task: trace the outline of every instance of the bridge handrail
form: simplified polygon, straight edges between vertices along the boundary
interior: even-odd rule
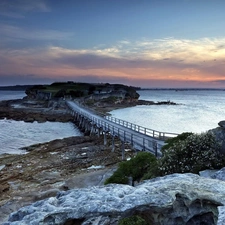
[[[141,137],[139,136],[141,135],[136,135],[129,131],[125,131],[122,129],[121,129],[109,124],[94,116],[90,116],[86,118],[88,118],[98,125],[96,126],[102,127],[104,131],[107,131],[111,133],[112,135],[120,137],[123,137],[123,141],[133,142],[131,141],[134,140],[135,145],[138,145],[143,148],[148,149],[149,149],[150,141],[152,146],[155,144],[157,145],[157,153],[158,157],[161,153],[159,152],[163,145],[159,144],[156,140],[152,139],[151,141],[146,139],[146,140]],[[142,145],[141,145],[136,141],[135,143],[135,138],[143,140]],[[85,114],[82,115],[86,116]],[[155,152],[154,153],[155,155]]]
[[[156,141],[153,138],[151,141],[149,140],[144,140],[140,135],[136,135],[129,131],[125,131],[122,129],[112,126],[114,125],[107,124],[106,126],[106,123],[98,119],[97,119],[98,121],[94,120],[97,118],[93,118],[93,121],[97,123],[97,124],[103,128],[103,130],[110,131],[112,135],[119,136],[123,136],[124,141],[133,140],[131,139],[135,140],[135,138],[138,139],[138,138],[142,140],[143,139],[142,145],[141,145],[134,141],[136,145],[140,145],[140,147],[148,148],[147,147],[148,144],[149,146],[150,142],[152,146],[155,142],[157,144],[158,148],[159,151],[163,145],[161,145]],[[148,142],[149,142],[149,143],[145,143]]]
[[[102,117],[103,117],[108,120],[115,123],[138,132],[149,136],[157,139],[164,140],[168,138],[172,138],[177,136],[179,135],[178,133],[168,132],[164,132],[155,130],[138,125],[121,119],[119,119],[115,117],[108,115],[103,114],[101,113],[97,113]],[[84,109],[91,112],[89,113],[94,113],[89,109],[82,105],[82,108],[86,108]],[[79,102],[77,102],[75,103],[79,105]]]
[[[163,132],[151,129],[141,126],[132,123],[118,118],[106,115],[105,118],[110,121],[128,128],[135,131],[139,132],[152,137],[155,138],[159,139],[163,139],[175,137],[178,135],[177,133]]]
[[[118,119],[112,116],[110,120],[106,118],[110,118],[110,116],[107,116],[103,117],[98,115],[92,114],[94,112],[90,112],[85,109],[80,108],[78,107],[75,109],[67,102],[68,107],[71,111],[73,113],[77,113],[86,119],[90,120],[90,123],[92,123],[99,128],[100,128],[105,132],[109,132],[113,136],[117,136],[125,142],[129,142],[134,146],[139,146],[139,149],[142,150],[144,149],[153,153],[157,156],[161,156],[161,148],[164,144],[160,141],[164,141],[163,136],[158,134],[156,137],[156,131],[146,128],[140,126],[129,122]],[[110,122],[120,125],[117,127],[107,122],[107,120]],[[155,136],[153,136],[149,135],[149,133],[155,131]],[[127,129],[125,131],[123,127]],[[168,133],[170,134],[174,134],[175,133]],[[135,132],[130,132],[133,131]]]

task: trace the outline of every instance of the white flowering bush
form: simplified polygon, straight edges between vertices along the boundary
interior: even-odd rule
[[[151,179],[158,176],[163,176],[168,174],[179,173],[194,173],[198,174],[200,170],[201,171],[207,169],[220,169],[225,166],[225,156],[219,152],[220,147],[212,133],[208,132],[202,134],[184,133],[178,136],[167,141],[167,145],[166,145],[161,149],[162,153],[162,157],[158,159],[150,153],[146,152],[139,152],[136,157],[133,158],[129,161],[121,162],[118,167],[114,174],[105,181],[105,184],[114,183],[129,184],[129,177],[132,177],[132,180],[138,182],[142,180]]]
[[[187,173],[185,172],[197,173],[202,170],[209,169],[218,169],[222,168],[225,164],[224,156],[219,153],[218,148],[219,146],[214,137],[212,133],[207,132],[200,134],[191,134],[187,135],[186,139],[182,140],[177,139],[176,141],[170,144],[168,148],[165,146],[162,151],[163,155],[158,164],[159,166],[159,170],[161,175],[176,173]]]

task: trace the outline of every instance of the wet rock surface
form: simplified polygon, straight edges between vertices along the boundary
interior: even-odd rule
[[[31,146],[25,149],[30,152],[23,155],[2,155],[0,159],[0,164],[5,166],[0,172],[0,213],[0,223],[6,220],[10,213],[18,209],[23,206],[42,199],[53,196],[56,196],[59,191],[98,185],[102,185],[107,177],[111,175],[115,169],[118,162],[122,159],[119,142],[116,146],[115,152],[111,152],[111,146],[103,146],[103,140],[100,138],[84,136],[85,137],[72,137]],[[126,156],[129,157],[136,153],[132,152],[126,152]]]
[[[110,137],[108,141],[108,145],[103,145],[103,140],[101,138],[86,136],[80,137],[73,137],[51,141],[47,143],[42,143],[26,147],[27,154],[21,155],[0,155],[0,224],[7,219],[10,213],[17,210],[23,206],[30,204],[33,202],[53,196],[56,196],[59,191],[92,186],[103,184],[105,179],[111,175],[115,169],[118,162],[122,161],[122,154],[120,148],[120,142],[116,140],[115,152],[111,152]],[[72,120],[71,115],[67,113],[67,109],[63,100],[51,101],[44,101],[24,99],[25,100],[13,100],[0,102],[0,119],[4,119],[23,120],[29,122],[37,121],[42,122],[48,121],[67,122]],[[126,157],[131,157],[135,152],[126,152]]]

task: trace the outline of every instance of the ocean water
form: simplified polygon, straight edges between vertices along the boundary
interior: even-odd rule
[[[26,96],[25,92],[23,91],[4,91],[0,90],[0,101],[5,100],[17,99],[21,99]]]
[[[167,101],[178,103],[180,105],[148,105],[138,106],[122,109],[114,110],[109,112],[115,117],[155,130],[163,132],[169,132],[176,133],[189,132],[200,133],[218,127],[218,122],[225,119],[225,91],[221,90],[147,90],[139,90],[140,99],[154,101],[154,102]]]
[[[179,105],[162,105],[138,106],[111,111],[112,116],[137,124],[141,126],[163,132],[179,133],[186,132],[190,132],[201,133],[218,126],[218,122],[225,119],[225,91],[221,90],[184,90],[180,91],[172,90],[139,90],[140,99],[158,102],[159,101],[169,101],[177,103]],[[22,121],[4,120],[0,120],[0,154],[5,153],[23,153],[19,149],[22,147],[34,144],[71,136],[78,136],[82,135],[73,123],[59,123],[55,122],[37,123],[26,123]],[[23,92],[0,91],[0,100],[5,100],[23,98],[26,94]]]
[[[10,120],[2,119],[4,120],[0,120],[0,154],[6,153],[13,154],[21,154],[26,152],[20,150],[20,148],[34,144],[46,142],[56,139],[61,139],[66,137],[75,136],[82,136],[82,133],[78,129],[73,123],[50,122],[40,123],[35,122],[31,123],[26,123],[22,121],[18,121]],[[6,91],[0,91],[0,100],[20,99],[25,96],[24,92]]]

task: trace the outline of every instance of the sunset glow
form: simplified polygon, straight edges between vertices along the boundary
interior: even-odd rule
[[[215,1],[187,0],[176,1],[172,0],[164,1],[145,0],[141,1],[118,1],[108,2],[97,0],[92,4],[88,1],[75,1],[43,0],[32,1],[22,0],[10,1],[2,0],[0,4],[0,86],[20,84],[50,83],[55,81],[100,82],[121,83],[144,87],[174,87],[225,88],[225,33],[224,28],[225,15],[223,11],[225,7],[225,1],[219,0]]]

